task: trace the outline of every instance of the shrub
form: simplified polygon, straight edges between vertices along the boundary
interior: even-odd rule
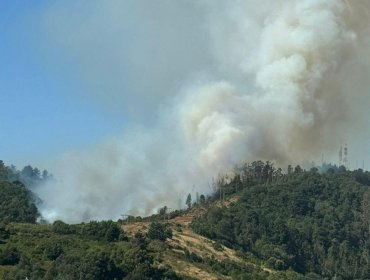
[[[44,254],[48,260],[54,260],[58,258],[63,252],[63,248],[60,244],[56,243],[47,245],[44,250]]]
[[[52,228],[53,232],[60,234],[71,234],[75,233],[75,232],[74,228],[70,225],[67,224],[60,220],[58,220],[53,223]]]
[[[164,241],[168,238],[172,238],[172,230],[166,227],[166,225],[161,223],[156,222],[152,222],[150,225],[149,229],[147,234],[148,238],[152,239],[156,239]]]
[[[214,242],[212,245],[215,250],[218,251],[223,251],[224,250],[222,246],[219,242]]]
[[[118,224],[112,221],[102,221],[100,222],[92,221],[90,222],[82,225],[81,234],[84,238],[85,237],[95,240],[106,241],[110,242],[117,241],[120,235],[121,231],[121,230],[118,225]]]
[[[120,228],[115,224],[111,224],[113,225],[110,225],[105,234],[105,240],[109,242],[113,242],[118,240],[123,237],[121,236],[120,238],[121,231],[120,233]]]
[[[1,250],[0,257],[0,265],[14,265],[18,263],[20,259],[21,255],[17,248],[10,246],[6,246],[2,252]]]

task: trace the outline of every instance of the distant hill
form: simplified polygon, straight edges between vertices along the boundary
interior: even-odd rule
[[[289,166],[287,173],[267,162],[258,161],[238,168],[232,176],[220,176],[214,183],[214,194],[206,196],[200,195],[194,204],[188,194],[188,209],[171,211],[165,206],[155,215],[148,217],[128,217],[117,222],[109,221],[93,222],[71,225],[58,220],[52,224],[34,224],[38,214],[28,190],[20,183],[0,182],[0,190],[3,222],[0,226],[0,279],[87,279],[91,280],[110,279],[199,279],[203,280],[234,279],[301,280],[324,279],[370,279],[370,273],[370,173],[361,170],[351,171],[333,166],[322,174],[317,167],[305,172],[300,166]]]

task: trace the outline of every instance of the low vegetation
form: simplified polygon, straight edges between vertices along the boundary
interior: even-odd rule
[[[88,280],[117,279],[180,279],[167,268],[153,266],[156,254],[152,252],[149,246],[152,240],[147,236],[137,234],[132,237],[126,236],[122,230],[120,225],[111,221],[93,222],[75,225],[68,225],[58,221],[51,225],[29,224],[8,224],[2,231],[2,245],[0,245],[0,279],[51,279],[84,279]]]
[[[286,174],[280,169],[275,169],[271,163],[258,161],[237,169],[232,176],[221,176],[213,183],[215,192],[210,196],[201,195],[193,202],[190,193],[186,200],[187,209],[169,212],[167,207],[160,208],[158,214],[147,217],[131,217],[118,221],[95,221],[72,225],[59,221],[49,224],[36,224],[39,215],[33,195],[22,182],[7,179],[0,182],[0,279],[69,279],[108,279],[261,279],[273,280],[314,279],[370,279],[370,173],[361,170],[349,171],[342,167],[326,166],[320,170],[316,168],[306,171],[299,166],[289,166]]]

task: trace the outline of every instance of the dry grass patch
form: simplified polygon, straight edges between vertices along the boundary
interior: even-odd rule
[[[163,264],[170,268],[177,274],[183,276],[189,277],[193,279],[208,280],[228,280],[232,278],[215,274],[204,269],[193,263],[177,258],[172,254],[168,254],[164,259],[162,263]]]

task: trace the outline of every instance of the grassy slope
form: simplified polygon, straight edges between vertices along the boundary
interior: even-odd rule
[[[223,274],[221,268],[218,272],[210,265],[209,261],[212,260],[216,262],[223,263],[227,262],[239,266],[244,266],[251,271],[267,274],[276,273],[276,272],[263,266],[258,260],[251,258],[247,259],[245,255],[240,254],[234,250],[223,245],[217,244],[213,241],[194,232],[189,225],[194,218],[203,214],[209,207],[227,207],[238,199],[238,194],[230,197],[222,203],[218,201],[204,206],[197,206],[186,212],[172,219],[166,220],[173,232],[173,238],[166,241],[167,249],[161,253],[161,257],[157,259],[157,266],[165,266],[171,269],[179,275],[191,279],[233,279],[230,275]],[[137,232],[147,232],[150,222],[135,222],[128,223],[123,226],[125,232],[132,236]]]

